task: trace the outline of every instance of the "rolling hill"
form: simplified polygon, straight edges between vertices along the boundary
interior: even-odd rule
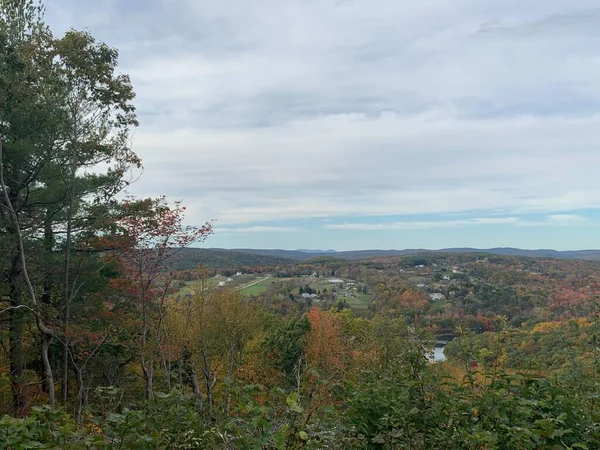
[[[485,249],[466,248],[448,248],[436,250],[424,249],[386,250],[380,250],[334,251],[316,251],[269,249],[235,249],[232,251],[243,253],[248,253],[271,257],[289,259],[297,261],[301,261],[311,259],[317,256],[330,256],[343,259],[352,260],[357,260],[385,256],[397,256],[422,253],[486,253],[490,254],[520,256],[553,258],[558,259],[569,259],[600,260],[600,250],[588,250],[560,251],[549,249],[544,249],[530,250],[506,247],[502,247]]]
[[[555,251],[550,249],[528,250],[513,248],[493,248],[487,249],[465,248],[450,248],[437,250],[419,249],[391,250],[360,250],[354,251],[310,250],[251,249],[185,248],[175,256],[171,268],[178,270],[190,270],[201,264],[214,269],[229,269],[239,267],[278,266],[294,264],[303,261],[326,258],[332,258],[348,260],[363,260],[381,257],[409,255],[423,253],[476,253],[515,256],[537,257],[563,259],[600,260],[600,250]]]
[[[227,269],[249,267],[287,265],[297,262],[294,259],[233,250],[219,249],[184,248],[173,257],[171,268],[177,270],[188,270],[193,269],[201,265],[214,269]]]

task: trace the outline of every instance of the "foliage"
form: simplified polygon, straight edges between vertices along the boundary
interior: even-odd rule
[[[5,0],[0,5],[0,262],[4,270],[0,283],[0,408],[9,413],[0,419],[0,448],[74,449],[89,448],[155,449],[192,448],[337,449],[488,449],[597,448],[600,441],[599,387],[600,359],[598,302],[600,263],[461,253],[391,256],[384,252],[367,252],[370,261],[351,261],[325,256],[293,263],[270,252],[252,255],[210,251],[211,268],[189,268],[190,261],[206,261],[206,254],[185,248],[210,236],[211,222],[199,227],[185,225],[185,206],[159,198],[117,200],[116,195],[129,184],[130,170],[141,168],[141,162],[129,146],[129,130],[137,125],[133,89],[127,75],[117,73],[118,53],[86,32],[71,31],[56,39],[43,21],[43,9],[28,0]],[[208,280],[218,270],[227,276],[244,267],[271,280],[260,295],[249,297],[226,287],[215,288]],[[437,334],[448,333],[447,361],[432,363],[428,357]],[[178,282],[197,280],[178,293]]]

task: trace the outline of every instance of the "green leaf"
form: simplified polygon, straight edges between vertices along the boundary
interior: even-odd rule
[[[303,408],[300,406],[299,402],[299,398],[297,392],[292,392],[286,397],[286,402],[289,408],[292,412],[300,413],[303,412]]]

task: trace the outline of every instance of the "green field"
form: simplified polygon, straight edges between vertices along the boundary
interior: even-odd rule
[[[353,310],[367,310],[371,301],[371,296],[367,294],[358,294],[355,292],[354,294],[355,296],[351,298],[343,298]]]
[[[334,284],[329,282],[329,278],[306,278],[295,278],[303,285],[307,284],[316,291],[331,290],[336,287],[339,293],[338,300],[345,301],[357,316],[365,316],[371,301],[371,294],[359,294],[355,288],[342,289]],[[240,294],[249,296],[263,293],[274,283],[289,280],[291,278],[278,278],[262,274],[248,274],[240,276],[232,277],[233,281],[226,283],[227,287],[239,290]],[[219,278],[211,278],[207,280],[208,286],[213,288],[217,287],[218,283],[226,280],[226,276]],[[198,283],[197,281],[187,282],[181,292],[190,292]],[[354,297],[346,298],[344,294],[351,291]]]
[[[272,283],[277,281],[281,281],[283,279],[270,277],[268,278],[260,277],[256,280],[261,280],[257,282],[253,281],[249,283],[250,285],[246,287],[241,287],[240,292],[244,295],[256,295],[261,293],[267,290],[267,289]]]
[[[231,277],[232,281],[230,283],[225,281],[229,278],[224,276],[218,278],[212,277],[205,280],[206,286],[209,288],[217,288],[220,282],[226,282],[225,286],[230,289],[240,289],[244,286],[257,280],[265,278],[265,275],[257,275],[248,274],[244,275]],[[179,291],[182,293],[187,293],[196,288],[200,285],[200,281],[196,280],[184,282],[185,286]]]
[[[349,305],[351,310],[358,316],[366,316],[368,308],[371,302],[371,294],[362,294],[358,293],[356,288],[342,289],[341,290],[337,284],[338,295],[337,299],[344,301]],[[315,279],[311,278],[302,280],[302,284],[309,284],[312,289],[321,291],[324,289],[330,290],[337,285],[328,281],[331,278],[337,278],[335,277],[323,277]],[[343,295],[348,292],[352,292],[353,297],[347,298]]]

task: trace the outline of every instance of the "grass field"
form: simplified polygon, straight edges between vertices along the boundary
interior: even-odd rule
[[[367,294],[368,295],[354,293],[355,296],[351,298],[343,298],[348,304],[352,309],[363,310],[367,310],[371,301],[371,296]]]
[[[303,285],[308,285],[316,291],[322,291],[326,288],[329,292],[335,287],[338,291],[338,299],[346,302],[354,313],[358,316],[366,316],[371,300],[371,295],[358,293],[356,288],[340,289],[340,286],[329,282],[329,278],[325,277],[321,278],[295,278]],[[248,274],[246,275],[232,277],[232,281],[227,283],[227,287],[239,290],[242,295],[257,295],[266,291],[271,284],[288,280],[291,278],[278,278],[263,274]],[[217,279],[211,278],[207,280],[209,287],[216,287],[220,281],[226,281],[225,277]],[[197,281],[187,282],[182,292],[189,292],[197,285]],[[344,294],[350,291],[354,296],[347,299]]]
[[[212,277],[205,280],[205,282],[208,288],[217,288],[220,282],[226,282],[226,286],[229,288],[238,289],[258,279],[262,279],[266,277],[265,275],[256,275],[248,274],[244,275],[231,277],[232,281],[230,283],[225,281],[229,278],[224,276],[219,278]],[[186,293],[198,286],[200,282],[197,280],[192,281],[184,282],[185,286],[179,292]]]
[[[257,280],[257,282],[251,282],[247,287],[241,287],[240,292],[244,295],[256,295],[266,291],[269,286],[274,282],[280,281],[283,279],[279,278],[267,277],[269,278],[262,277]]]
[[[339,285],[329,282],[329,278],[337,278],[335,277],[324,277],[315,279],[309,278],[302,280],[303,284],[309,284],[311,288],[318,291],[319,290],[326,289],[330,291],[335,286],[338,291],[338,300],[343,300],[349,305],[351,310],[358,316],[366,316],[368,308],[371,302],[371,294],[361,294],[357,292],[356,288],[340,289]],[[343,295],[348,292],[352,292],[353,297],[347,298]]]

